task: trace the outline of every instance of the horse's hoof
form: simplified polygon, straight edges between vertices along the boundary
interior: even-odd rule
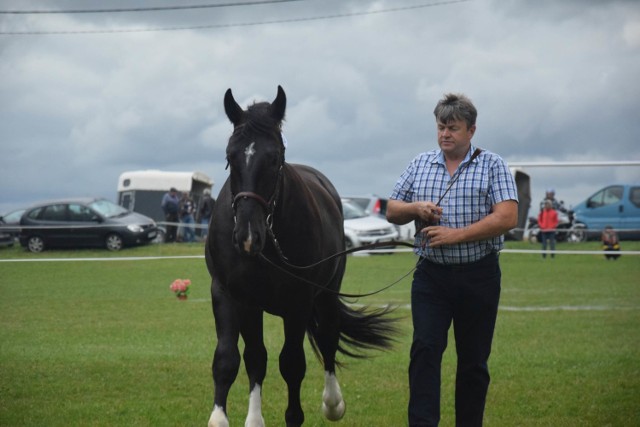
[[[264,419],[261,417],[256,417],[251,419],[247,418],[245,422],[245,427],[263,427],[265,426]]]
[[[211,415],[208,423],[208,427],[229,427],[229,423],[225,413],[222,409],[216,406],[213,411]]]
[[[343,418],[346,411],[346,405],[344,400],[341,400],[336,406],[330,407],[323,403],[322,407],[323,413],[326,418],[331,421],[337,421]]]

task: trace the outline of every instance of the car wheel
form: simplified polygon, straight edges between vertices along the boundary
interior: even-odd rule
[[[152,243],[164,243],[166,238],[165,231],[162,229],[158,228],[156,236],[152,241]]]
[[[353,242],[348,238],[345,238],[345,250],[349,250],[353,248],[354,246]]]
[[[121,250],[123,246],[123,242],[122,237],[117,234],[113,233],[115,234],[109,234],[106,238],[105,242],[106,246],[107,249],[111,251],[117,251]]]
[[[45,247],[44,242],[42,238],[38,236],[33,236],[29,238],[27,243],[27,247],[29,251],[34,253],[38,253],[43,251]]]

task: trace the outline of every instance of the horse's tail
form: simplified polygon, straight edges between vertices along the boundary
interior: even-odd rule
[[[370,350],[385,350],[390,349],[395,341],[393,337],[399,332],[396,323],[398,319],[387,316],[395,309],[390,306],[375,309],[365,306],[357,308],[353,308],[345,304],[342,300],[338,300],[339,307],[340,337],[337,350],[344,355],[355,358],[365,358],[369,356],[363,351]],[[316,341],[317,322],[312,321],[308,328],[308,334],[312,347],[318,358],[322,360]],[[342,364],[336,361],[337,366]]]

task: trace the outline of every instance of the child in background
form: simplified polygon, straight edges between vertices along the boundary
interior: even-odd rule
[[[603,245],[603,250],[610,253],[605,254],[606,259],[609,260],[611,259],[616,260],[621,255],[612,253],[620,250],[619,238],[612,226],[606,226],[603,231],[601,238]]]

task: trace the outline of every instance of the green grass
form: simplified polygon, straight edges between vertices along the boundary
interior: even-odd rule
[[[0,426],[205,426],[212,407],[211,357],[216,342],[210,305],[209,278],[203,258],[130,261],[0,262]],[[514,254],[502,253],[503,291],[490,364],[492,376],[485,417],[487,426],[624,426],[640,424],[640,327],[640,257],[628,255],[609,263],[600,255],[560,255],[553,260],[542,260],[539,254]],[[407,370],[411,331],[408,309],[410,278],[406,278],[388,291],[357,301],[366,304],[398,303],[401,330],[396,347],[366,360],[345,360],[348,366],[338,374],[347,404],[346,418],[337,425],[324,420],[320,413],[323,373],[311,351],[307,351],[307,373],[301,394],[308,426],[406,426]],[[373,291],[397,279],[410,270],[415,260],[410,253],[349,258],[343,291],[353,293]],[[287,391],[278,371],[277,358],[283,341],[281,319],[265,316],[265,324],[269,363],[263,394],[263,413],[268,426],[282,426]],[[99,250],[46,252],[34,255],[17,248],[0,249],[0,259],[74,258],[136,256],[202,255],[202,244],[172,244],[133,248],[114,254]],[[451,344],[443,361],[443,426],[454,426],[453,393],[455,354]],[[248,385],[242,369],[229,398],[230,423],[243,426],[247,403]],[[174,278],[191,278],[193,285],[188,301],[178,301],[168,289]],[[597,242],[574,245],[559,245],[559,249],[599,250]],[[538,249],[528,243],[508,242],[508,248]],[[640,250],[640,242],[623,242],[624,250]]]

